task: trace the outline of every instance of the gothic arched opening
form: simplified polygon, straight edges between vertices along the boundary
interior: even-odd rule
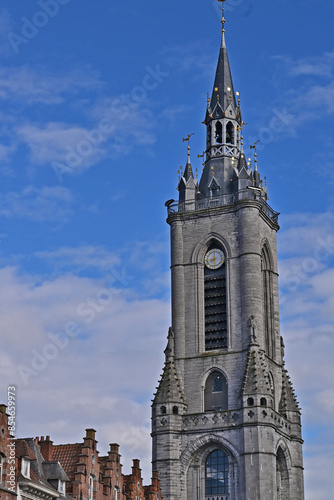
[[[223,349],[227,348],[227,309],[226,278],[226,273],[225,254],[217,245],[213,244],[209,248],[205,257],[204,280],[204,302],[205,324],[205,350]]]
[[[229,144],[234,144],[234,127],[232,122],[230,121],[229,121],[226,126],[226,143]]]
[[[266,353],[269,357],[274,358],[275,348],[274,323],[273,287],[271,263],[270,262],[269,253],[266,247],[263,247],[261,258],[262,284],[263,306],[263,315],[265,339],[265,345]]]
[[[277,500],[289,500],[290,498],[289,476],[286,458],[284,453],[281,447],[279,447],[276,457],[276,467],[277,489]]]
[[[212,128],[211,123],[210,123],[207,128],[207,150],[211,145],[211,140]]]
[[[210,453],[206,460],[205,473],[205,492],[206,496],[227,495],[229,494],[229,459],[226,453],[222,449],[217,449]]]
[[[221,122],[218,121],[216,124],[215,129],[215,140],[217,144],[222,144],[222,126]]]
[[[204,392],[204,411],[220,411],[228,409],[228,399],[227,384],[226,379],[223,373],[217,370],[211,372],[206,381]]]

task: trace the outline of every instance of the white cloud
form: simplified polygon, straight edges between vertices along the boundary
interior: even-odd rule
[[[107,138],[102,136],[102,138],[98,143],[94,144],[89,137],[91,132],[85,128],[63,123],[51,123],[44,126],[28,124],[17,128],[17,133],[20,140],[26,144],[30,152],[30,159],[34,164],[51,166],[56,162],[64,164],[67,169],[67,173],[76,174],[97,163],[105,156],[105,151],[101,145]]]
[[[40,222],[49,221],[60,221],[65,220],[71,215],[72,211],[71,207],[74,202],[73,197],[70,190],[61,186],[37,188],[33,186],[27,186],[20,192],[9,192],[0,196],[0,214],[5,217],[19,217]]]
[[[330,77],[333,75],[334,61],[334,51],[332,52],[327,52],[322,55],[314,56],[306,58],[297,59],[293,59],[287,56],[275,56],[274,59],[278,60],[283,62],[287,68],[290,75],[293,76],[306,76],[313,75],[319,77]]]
[[[205,77],[207,75],[211,75],[214,73],[217,59],[212,57],[212,48],[210,48],[208,44],[201,42],[190,43],[181,45],[169,46],[162,52],[165,62],[176,72],[191,73],[192,81]]]
[[[105,271],[109,270],[110,272],[120,261],[119,256],[114,253],[108,251],[102,247],[86,246],[82,247],[63,247],[55,251],[41,252],[37,252],[35,255],[52,263],[63,269],[79,269],[96,268]]]
[[[1,357],[0,370],[6,369],[6,376],[0,378],[1,392],[4,398],[7,383],[16,384],[20,400],[20,410],[18,414],[18,427],[20,436],[30,436],[37,432],[51,435],[56,442],[68,442],[83,437],[85,428],[92,426],[98,430],[98,437],[104,453],[109,442],[120,442],[128,463],[139,454],[144,457],[145,475],[149,479],[150,447],[149,424],[150,402],[163,362],[162,356],[169,319],[169,304],[158,300],[132,300],[127,289],[112,287],[102,281],[76,277],[70,274],[53,279],[45,280],[37,276],[21,275],[14,268],[2,268],[0,272],[0,320],[3,339]],[[74,322],[77,335],[71,337],[65,333]]]
[[[279,237],[280,258],[281,328],[286,347],[286,363],[302,408],[302,420],[305,443],[304,451],[305,479],[306,489],[310,498],[320,500],[327,498],[326,493],[334,487],[331,471],[334,466],[333,448],[327,444],[333,440],[332,422],[334,418],[334,393],[333,389],[334,371],[333,359],[334,345],[334,220],[333,213],[306,214],[295,214],[284,218],[283,229]]]
[[[2,67],[0,69],[0,99],[18,101],[30,105],[37,103],[51,105],[63,103],[68,95],[76,94],[78,91],[93,90],[100,88],[102,84],[97,74],[88,68],[74,70],[70,73],[61,76],[57,75],[48,75],[47,70],[37,71],[28,66],[16,67]]]

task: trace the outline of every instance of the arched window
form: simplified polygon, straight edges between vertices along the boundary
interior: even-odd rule
[[[276,469],[277,491],[277,500],[289,500],[290,498],[289,477],[286,459],[283,451],[281,447],[277,450],[276,461]]]
[[[234,144],[234,127],[232,122],[228,122],[226,126],[226,143],[229,144]]]
[[[269,255],[268,251],[265,246],[262,251],[261,259],[262,275],[262,283],[263,305],[264,335],[265,333],[265,345],[266,353],[269,357],[274,358],[275,348],[274,323],[273,289],[272,276],[272,272],[271,268]]]
[[[220,411],[228,409],[228,399],[227,384],[225,376],[220,371],[216,370],[211,373],[208,377],[206,383],[204,393],[204,411]]]
[[[211,245],[208,250],[205,257],[204,281],[205,319],[205,350],[223,349],[227,349],[227,316],[226,293],[226,268],[224,251],[216,245]]]
[[[218,121],[216,124],[215,129],[215,137],[216,143],[221,144],[222,142],[222,126],[221,122]]]
[[[217,449],[211,453],[208,457],[206,461],[206,496],[213,495],[229,495],[229,459],[227,455],[223,450]]]
[[[207,150],[211,145],[211,139],[212,127],[211,123],[210,123],[207,128]]]

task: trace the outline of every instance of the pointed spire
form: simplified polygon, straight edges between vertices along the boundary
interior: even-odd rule
[[[213,111],[218,101],[223,110],[226,110],[227,106],[232,103],[236,109],[237,106],[231,73],[225,42],[225,22],[224,11],[225,13],[224,5],[226,0],[217,0],[222,3],[222,40],[214,85],[211,102],[211,108]]]
[[[191,167],[190,152],[191,151],[190,144],[190,140],[192,135],[195,135],[193,134],[189,134],[187,138],[183,138],[183,142],[188,142],[187,153],[187,161],[184,174],[184,178],[186,179],[187,182],[190,178],[193,178],[192,165]]]

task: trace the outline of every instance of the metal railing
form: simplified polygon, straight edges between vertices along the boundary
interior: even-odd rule
[[[205,496],[205,500],[229,500],[230,498],[230,496],[225,494],[221,495],[222,494],[218,494],[213,495],[207,495]]]
[[[279,213],[275,211],[268,205],[263,196],[260,195],[259,191],[250,188],[241,190],[236,193],[223,195],[215,197],[188,201],[184,202],[172,202],[167,205],[168,215],[179,213],[181,214],[186,213],[199,211],[207,209],[232,205],[240,201],[249,200],[255,200],[260,203],[265,214],[275,222],[277,223]]]

